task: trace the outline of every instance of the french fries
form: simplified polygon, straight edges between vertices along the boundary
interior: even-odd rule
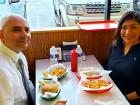
[[[43,74],[46,78],[48,75],[53,76],[60,76],[66,73],[66,69],[64,68],[56,68],[56,69],[49,71],[48,71],[43,72]]]
[[[98,89],[104,86],[105,87],[109,85],[109,82],[108,82],[104,80],[86,80],[88,81],[83,81],[82,84],[84,87],[95,89]]]

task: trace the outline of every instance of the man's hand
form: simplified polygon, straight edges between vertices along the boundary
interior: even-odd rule
[[[131,101],[135,100],[140,99],[140,98],[137,94],[135,90],[134,92],[128,94],[127,97],[128,100]]]
[[[52,105],[66,105],[67,101],[68,100],[59,100],[55,101]]]

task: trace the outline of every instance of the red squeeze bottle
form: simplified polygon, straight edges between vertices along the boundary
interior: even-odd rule
[[[71,68],[72,72],[77,72],[78,70],[77,71],[78,63],[78,54],[76,50],[75,49],[71,51]]]

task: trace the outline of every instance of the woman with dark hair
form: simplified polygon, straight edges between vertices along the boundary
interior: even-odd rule
[[[114,41],[112,46],[110,50],[110,54],[109,58],[108,67],[109,70],[112,70],[112,72],[110,75],[110,76],[118,87],[126,97],[130,103],[132,105],[140,105],[140,13],[133,11],[129,11],[123,15],[119,22],[118,27],[115,33],[115,38],[116,40]]]

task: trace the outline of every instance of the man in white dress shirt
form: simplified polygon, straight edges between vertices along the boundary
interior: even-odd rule
[[[22,50],[27,48],[29,44],[31,39],[31,35],[28,23],[23,17],[16,15],[8,15],[10,16],[6,16],[2,19],[0,24],[1,26],[0,35],[1,33],[0,50],[0,105],[27,105],[27,97],[25,88],[23,83],[21,74],[18,67],[19,67],[18,62],[19,58],[23,60],[24,66],[25,74],[29,82],[29,74],[27,62],[25,57],[23,53],[21,52]],[[31,87],[33,86],[31,82]]]

